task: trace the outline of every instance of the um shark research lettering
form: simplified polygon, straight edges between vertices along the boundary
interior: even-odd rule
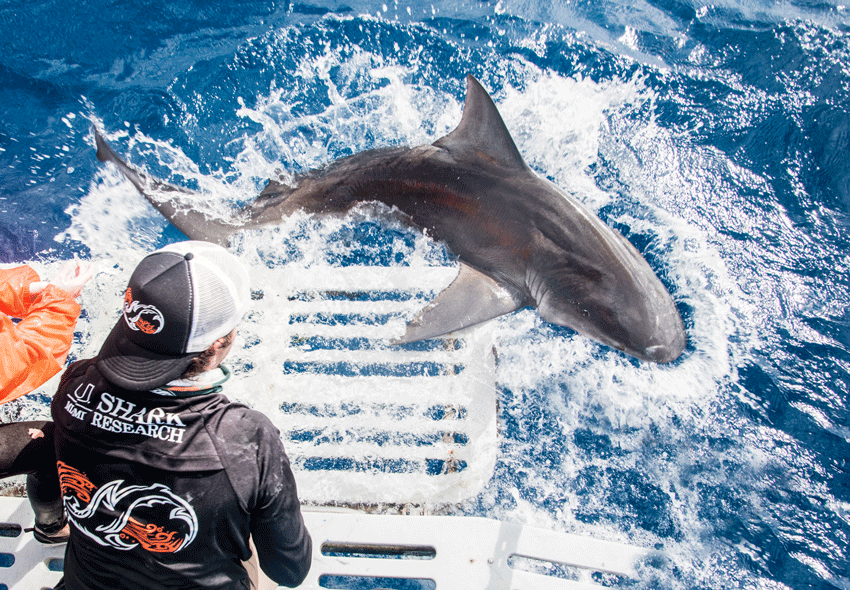
[[[186,427],[179,416],[156,407],[151,409],[134,404],[107,392],[102,392],[95,402],[91,401],[91,387],[85,388],[81,385],[67,401],[64,409],[70,415],[78,420],[87,421],[93,426],[106,431],[117,433],[142,435],[168,442],[178,444],[182,442]]]

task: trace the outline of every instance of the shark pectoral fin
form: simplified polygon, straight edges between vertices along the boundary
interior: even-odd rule
[[[402,344],[439,336],[486,321],[522,308],[526,303],[523,297],[495,281],[495,280],[461,262],[458,274],[452,283],[424,308],[408,323],[405,335],[392,341],[393,344]]]

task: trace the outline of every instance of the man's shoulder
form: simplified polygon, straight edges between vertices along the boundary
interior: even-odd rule
[[[88,358],[75,361],[69,364],[61,376],[60,383],[58,387],[57,393],[62,393],[68,384],[88,373],[90,369],[94,368],[95,358]]]
[[[280,435],[279,431],[265,414],[251,408],[243,403],[228,400],[213,416],[208,417],[207,424],[215,433],[217,437],[230,447],[235,443],[250,444],[257,444],[269,438],[279,439]]]
[[[223,418],[232,421],[240,421],[246,426],[251,424],[255,424],[259,427],[274,427],[267,416],[263,413],[250,407],[243,402],[233,401],[226,397],[226,402],[221,410]]]
[[[280,466],[288,462],[279,431],[266,415],[239,402],[230,402],[207,418],[207,428],[215,442],[216,447],[232,485],[243,507],[248,510],[257,503],[257,495],[270,486],[275,489],[280,478]]]
[[[93,358],[88,358],[76,360],[68,364],[65,373],[69,375],[80,375],[85,373],[92,364],[96,361],[96,357],[91,357]]]

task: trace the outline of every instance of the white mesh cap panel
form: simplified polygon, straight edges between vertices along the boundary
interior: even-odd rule
[[[194,299],[192,328],[187,345],[187,352],[202,352],[218,339],[226,335],[238,325],[250,301],[250,289],[247,271],[237,258],[219,246],[207,242],[190,241],[171,245],[164,248],[183,254],[190,252],[194,255],[189,264]]]

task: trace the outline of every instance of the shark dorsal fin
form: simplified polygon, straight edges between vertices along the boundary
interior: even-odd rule
[[[258,196],[258,199],[270,198],[273,197],[278,196],[283,193],[289,193],[293,190],[288,186],[274,179],[269,179],[266,185]]]
[[[524,161],[489,94],[472,75],[467,75],[467,94],[461,121],[456,129],[433,144],[450,152],[472,152],[485,159],[493,161],[505,167],[526,169],[527,165]]]

